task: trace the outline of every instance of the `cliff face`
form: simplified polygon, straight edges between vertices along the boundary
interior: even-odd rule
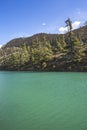
[[[34,35],[30,37],[24,38],[20,38],[14,39],[9,42],[3,47],[0,50],[0,70],[15,70],[42,71],[82,71],[87,72],[87,26],[85,26],[75,30],[72,32],[73,34],[71,38],[69,37],[69,33],[64,34],[48,34],[42,33]]]

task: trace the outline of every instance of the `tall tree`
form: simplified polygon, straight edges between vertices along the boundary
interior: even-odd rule
[[[71,62],[73,62],[80,61],[83,55],[84,55],[83,50],[84,50],[83,46],[82,46],[80,41],[72,32],[72,23],[69,17],[65,22],[67,27],[68,27],[68,32],[69,30],[68,34],[69,32],[69,39],[68,50],[68,54],[70,58]]]
[[[52,56],[53,53],[52,52],[50,43],[48,41],[47,42],[45,38],[43,42],[42,42],[37,39],[34,41],[33,42],[31,46],[31,50],[30,48],[31,52],[31,61],[33,64],[33,66],[40,68],[43,66],[44,68],[46,66],[46,62],[50,60],[51,59],[52,59],[53,54]]]
[[[72,22],[69,17],[65,22],[66,24],[67,29],[68,28],[70,38],[72,35]]]

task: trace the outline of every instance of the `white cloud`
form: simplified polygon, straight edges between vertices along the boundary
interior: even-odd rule
[[[81,23],[80,21],[76,21],[73,23],[72,24],[73,29],[75,29],[79,27]]]
[[[74,21],[76,22],[72,23],[72,28],[75,29],[76,29],[80,26],[81,22],[79,21]],[[60,34],[61,32],[62,34],[67,32],[68,31],[68,27],[60,27],[59,30]]]
[[[43,21],[42,26],[46,26],[46,23],[44,22]]]
[[[59,30],[60,33],[66,33],[68,30],[68,28],[66,27],[60,27]]]
[[[0,49],[2,46],[3,45],[0,45]]]

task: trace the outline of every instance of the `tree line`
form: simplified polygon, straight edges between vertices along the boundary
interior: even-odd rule
[[[31,45],[28,45],[25,43],[22,44],[21,47],[14,47],[8,48],[10,47],[4,48],[3,47],[0,51],[0,67],[1,69],[16,70],[48,70],[50,69],[54,70],[58,68],[59,67],[63,67],[61,66],[62,64],[64,68],[64,65],[69,64],[68,68],[69,67],[72,71],[72,69],[77,63],[81,63],[85,58],[85,62],[87,60],[86,57],[86,52],[87,52],[85,47],[80,36],[81,35],[75,35],[72,30],[72,23],[69,17],[65,22],[68,29],[68,32],[65,34],[61,35],[61,37],[57,37],[55,40],[54,44],[50,44],[52,43],[44,37],[43,36],[43,41],[40,41],[38,38],[34,39]],[[67,35],[67,40],[66,38]]]

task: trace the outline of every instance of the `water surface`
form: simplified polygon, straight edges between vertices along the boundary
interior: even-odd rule
[[[47,72],[41,73],[21,72],[2,72],[4,71],[0,72],[0,130],[87,130],[87,73],[67,73]]]

